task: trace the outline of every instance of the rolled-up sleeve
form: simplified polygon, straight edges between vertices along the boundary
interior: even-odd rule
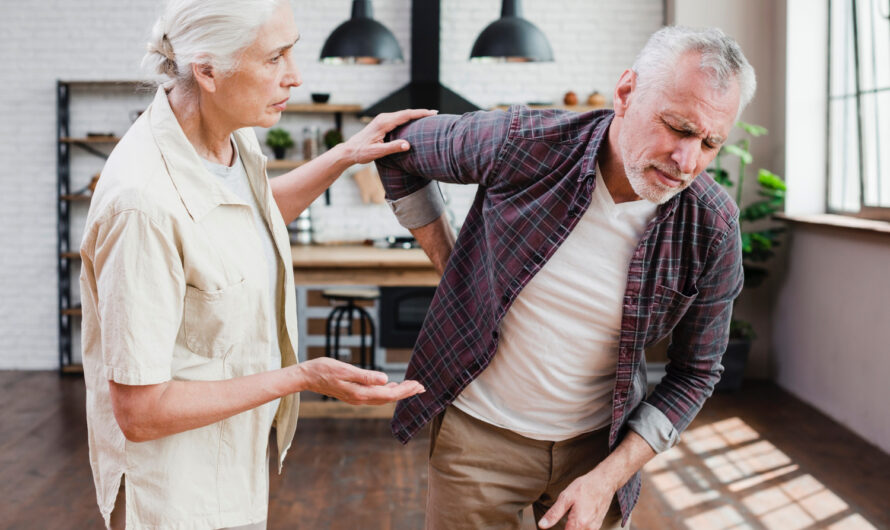
[[[403,198],[387,201],[400,224],[406,228],[411,229],[422,227],[436,220],[445,210],[444,201],[437,183],[433,182]]]
[[[696,284],[698,295],[673,331],[671,343],[667,350],[668,362],[665,367],[665,375],[653,391],[631,416],[628,426],[647,441],[656,452],[667,450],[679,441],[679,435],[699,412],[705,401],[711,394],[723,371],[721,360],[727,346],[733,302],[741,291],[743,280],[741,245],[738,223],[734,223],[709,253],[706,271]]]
[[[101,332],[101,354],[106,378],[125,385],[146,385],[170,381],[175,341],[181,326],[186,288],[181,260],[175,244],[168,235],[144,213],[134,210],[127,210],[111,216],[106,220],[96,225],[92,244],[85,254],[84,265],[94,279],[94,292],[85,294],[94,298],[89,306],[94,307]]]
[[[408,152],[395,154],[379,159],[376,163],[386,194],[386,198],[402,225],[408,228],[417,228],[435,220],[445,210],[438,186],[429,184],[434,181],[453,183],[489,185],[495,177],[501,149],[508,140],[512,111],[481,111],[462,115],[441,115],[420,119],[399,127],[388,135],[387,141],[405,139],[412,146]]]
[[[667,416],[654,406],[646,402],[642,402],[628,422],[628,428],[641,436],[656,453],[664,452],[678,443],[679,439],[679,433]]]

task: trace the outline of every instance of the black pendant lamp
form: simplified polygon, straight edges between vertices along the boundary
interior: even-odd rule
[[[329,35],[322,48],[320,59],[323,63],[336,64],[378,64],[386,62],[403,62],[402,50],[394,36],[386,27],[373,19],[371,0],[353,0],[352,15],[350,19],[340,25]]]
[[[536,26],[522,17],[521,6],[521,0],[502,0],[501,18],[487,26],[476,39],[472,49],[470,59],[474,61],[519,62],[539,62],[554,61],[553,52],[548,40],[542,31]]]

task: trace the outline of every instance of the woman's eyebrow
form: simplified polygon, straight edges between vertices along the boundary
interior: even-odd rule
[[[300,40],[301,36],[299,34],[297,37],[292,43],[286,44],[275,49],[273,51],[274,54],[281,53],[292,47]]]

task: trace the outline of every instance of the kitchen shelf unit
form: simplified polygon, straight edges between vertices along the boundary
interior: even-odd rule
[[[107,158],[108,154],[102,151],[99,147],[113,145],[118,141],[118,137],[106,135],[75,137],[70,134],[71,106],[71,89],[76,88],[94,88],[98,89],[119,88],[132,89],[135,94],[137,88],[144,85],[143,81],[127,80],[108,81],[92,80],[56,80],[57,154],[57,258],[58,292],[59,370],[61,374],[80,373],[83,369],[72,361],[72,334],[75,323],[82,313],[79,301],[75,301],[72,291],[72,267],[81,259],[78,250],[71,247],[71,203],[90,201],[90,195],[84,191],[71,189],[71,152],[74,147],[101,158]]]
[[[132,80],[56,80],[57,150],[57,256],[59,356],[59,374],[82,373],[82,366],[73,362],[73,330],[82,314],[80,303],[73,294],[72,275],[74,265],[80,261],[79,249],[72,248],[71,235],[71,204],[91,201],[90,192],[71,189],[71,156],[74,148],[104,159],[109,155],[100,148],[113,147],[121,138],[114,135],[92,135],[77,137],[70,134],[72,88],[121,89],[132,90],[135,97],[138,88],[147,86],[146,81]],[[343,115],[356,115],[363,109],[360,105],[338,104],[296,103],[288,105],[284,112],[296,114],[333,114],[337,130],[342,130]],[[294,169],[305,163],[305,160],[270,160],[267,165],[268,170],[278,171]]]

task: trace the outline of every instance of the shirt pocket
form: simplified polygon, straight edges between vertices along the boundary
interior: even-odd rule
[[[670,333],[683,317],[699,293],[696,289],[688,295],[662,285],[656,285],[654,294],[649,331],[647,338],[647,345],[657,342]]]
[[[246,283],[243,279],[237,283],[219,290],[205,291],[187,284],[184,305],[184,332],[187,347],[195,353],[209,357],[225,357],[235,345],[245,342],[247,335],[247,330],[245,325],[249,299]]]

